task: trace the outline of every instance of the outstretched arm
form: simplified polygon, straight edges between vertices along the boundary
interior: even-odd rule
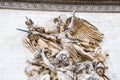
[[[68,27],[68,29],[72,28],[74,23],[75,15],[76,11],[77,10],[73,11],[71,21]]]

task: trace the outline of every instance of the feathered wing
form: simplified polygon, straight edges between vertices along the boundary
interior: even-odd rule
[[[87,21],[86,20],[75,17],[75,19],[74,19],[72,28],[69,30],[70,35],[74,38],[80,39],[81,40],[85,40],[94,41],[101,42],[103,39],[103,34],[102,33],[98,31],[98,29]]]

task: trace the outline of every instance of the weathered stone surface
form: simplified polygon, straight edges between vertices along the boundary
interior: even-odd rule
[[[14,10],[7,10],[1,9],[0,11],[0,15],[1,21],[0,19],[1,29],[0,28],[1,35],[0,33],[1,38],[0,42],[1,46],[0,45],[1,51],[0,49],[1,56],[0,54],[0,59],[2,59],[0,62],[3,65],[0,65],[0,80],[9,80],[7,79],[16,80],[25,80],[27,79],[25,75],[24,74],[24,70],[23,70],[26,65],[26,57],[27,59],[32,56],[30,56],[31,52],[30,53],[27,49],[23,48],[23,46],[21,43],[21,38],[25,33],[20,32],[16,31],[16,26],[24,29],[25,28],[23,23],[25,20],[25,16],[31,17],[37,24],[43,24],[49,20],[47,19],[50,19],[61,14],[66,14],[70,16],[70,13],[64,12],[48,12],[32,11]],[[108,76],[113,78],[110,80],[119,80],[120,78],[119,76],[120,72],[119,70],[120,66],[117,64],[120,64],[119,57],[119,45],[120,41],[119,39],[119,35],[118,35],[120,30],[119,26],[118,26],[120,22],[119,18],[120,16],[118,13],[81,13],[77,13],[76,15],[85,19],[99,28],[101,32],[103,32],[106,38],[105,38],[103,43],[100,45],[104,48],[103,49],[107,51],[110,55],[109,59],[107,63],[109,64],[109,71],[106,73],[110,75]],[[10,26],[5,26],[8,25]],[[6,58],[7,55],[7,60]],[[38,18],[39,16],[39,20]],[[97,20],[96,18],[97,16]],[[42,17],[42,21],[41,19]],[[4,36],[3,34],[4,32]],[[18,36],[19,34],[19,38]],[[11,56],[8,56],[9,55]]]
[[[77,11],[82,12],[120,12],[120,1],[118,0],[105,0],[101,1],[97,0],[76,0],[78,1],[74,0],[70,1],[69,0],[63,1],[65,0],[60,1],[62,0],[57,1],[59,0],[34,0],[36,1],[32,0],[4,0],[0,2],[0,8],[9,9],[18,9],[27,10],[25,9],[32,10],[37,10],[48,11],[46,10],[53,11],[72,11],[77,9]]]

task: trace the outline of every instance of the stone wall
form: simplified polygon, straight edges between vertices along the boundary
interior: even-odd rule
[[[22,37],[26,34],[23,32],[17,31],[16,28],[26,29],[25,26],[24,22],[25,20],[25,16],[26,16],[32,19],[37,25],[40,24],[41,26],[51,19],[52,18],[62,14],[65,14],[69,16],[72,14],[69,12],[54,12],[44,11],[46,12],[40,11],[34,11],[18,10],[14,10],[0,9],[0,80],[27,80],[27,78],[24,73],[24,69],[26,66],[26,60],[29,59],[31,52],[23,46],[22,41]],[[120,78],[120,56],[120,35],[119,37],[120,31],[120,14],[116,13],[84,13],[78,12],[80,13],[76,13],[76,16],[83,18],[87,20],[92,24],[98,28],[104,35],[105,38],[101,44],[103,50],[104,50],[110,55],[107,61],[108,61],[107,64],[109,65],[109,69],[107,72],[107,73],[111,79],[109,80],[119,80]]]
[[[102,4],[109,5],[119,5],[120,3],[120,1],[118,0],[2,0],[0,1],[14,2],[26,2],[39,3],[47,3],[47,4],[51,3],[55,4],[55,3],[59,4],[63,3],[61,4],[92,4],[97,5],[95,4],[99,5],[97,4],[101,5],[100,4],[104,5]]]
[[[0,8],[9,9],[18,9],[27,10],[25,9],[34,10],[50,11],[72,11],[76,10],[80,12],[120,12],[120,0],[0,0]]]

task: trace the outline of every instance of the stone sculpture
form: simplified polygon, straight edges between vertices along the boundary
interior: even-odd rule
[[[33,21],[30,19],[28,17],[25,23],[28,29],[28,31],[24,31],[28,33],[27,34],[23,40],[24,45],[33,53],[34,57],[32,60],[28,60],[29,65],[25,68],[25,72],[28,77],[29,77],[28,80],[109,80],[105,73],[107,68],[106,63],[106,58],[108,55],[102,49],[99,44],[103,40],[104,36],[101,32],[98,31],[98,29],[87,21],[83,19],[79,18],[75,16],[75,13],[73,13],[73,16],[69,17],[70,18],[60,16],[56,18],[53,19],[53,22],[57,25],[55,30],[49,32],[43,27],[39,27],[35,26]]]

